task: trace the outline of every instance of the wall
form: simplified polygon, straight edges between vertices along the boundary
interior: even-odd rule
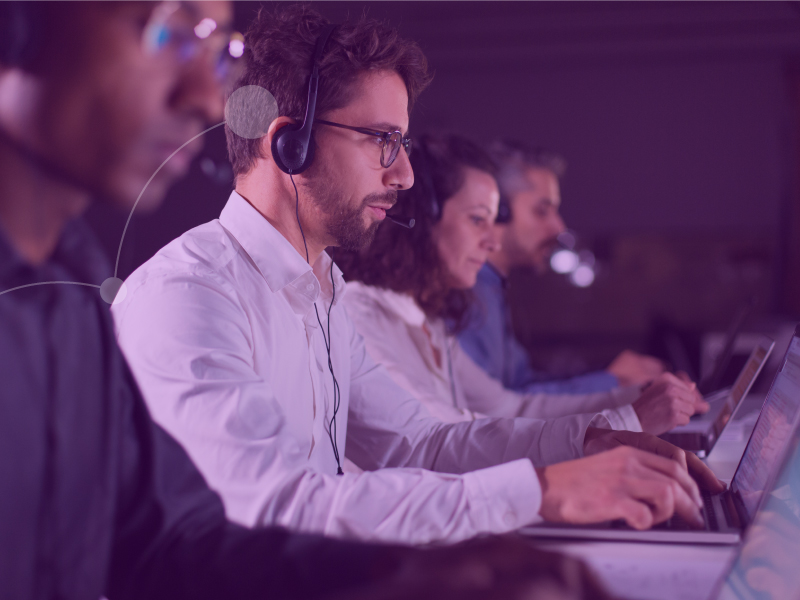
[[[760,292],[765,313],[776,309],[782,288],[780,249],[787,247],[782,215],[789,214],[796,184],[794,83],[787,67],[800,52],[800,12],[794,4],[773,2],[697,3],[400,2],[356,3],[326,2],[313,5],[335,21],[366,10],[374,17],[385,18],[420,43],[437,74],[431,87],[423,94],[413,116],[411,133],[437,129],[461,131],[482,142],[497,137],[521,137],[564,153],[570,165],[562,189],[564,219],[604,256],[605,277],[589,290],[575,290],[553,276],[541,280],[524,273],[514,277],[515,318],[521,337],[530,343],[565,336],[575,343],[603,343],[607,354],[623,343],[645,349],[655,320],[662,319],[693,329],[724,326],[744,296]],[[216,216],[225,201],[227,187],[210,182],[195,164],[190,179],[176,186],[164,210],[150,217],[135,217],[123,255],[122,273],[127,272],[185,229]],[[244,24],[258,5],[240,2],[236,11]],[[631,254],[644,257],[638,271],[620,258]],[[222,162],[221,135],[207,151]],[[113,215],[92,216],[107,229]],[[549,317],[553,306],[566,306],[560,318]],[[642,272],[659,273],[656,286]]]

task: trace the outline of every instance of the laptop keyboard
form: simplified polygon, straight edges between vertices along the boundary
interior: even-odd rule
[[[704,522],[704,529],[710,531],[719,531],[719,525],[711,494],[706,491],[701,491],[703,501],[704,505],[702,510],[702,514]],[[694,530],[698,529],[676,514],[671,518],[664,522],[654,527],[654,529],[680,530]]]

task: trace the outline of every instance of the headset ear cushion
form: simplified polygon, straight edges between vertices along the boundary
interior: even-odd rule
[[[497,216],[495,222],[501,224],[507,223],[511,221],[511,208],[506,198],[501,197],[499,202]]]
[[[315,155],[315,150],[316,146],[313,133],[312,133],[309,139],[308,146],[305,153],[305,159],[299,169],[295,170],[295,173],[301,173],[310,167],[314,159]]]
[[[307,147],[302,134],[298,131],[302,128],[297,124],[290,124],[283,127],[274,134],[271,145],[272,156],[276,164],[283,172],[295,174],[303,173],[313,162],[315,146],[312,134]]]
[[[290,169],[293,165],[291,161],[291,155],[287,156],[286,149],[287,139],[287,135],[298,128],[292,124],[288,124],[274,133],[271,143],[271,151],[273,159],[281,171],[288,173]],[[289,163],[287,165],[287,158]]]

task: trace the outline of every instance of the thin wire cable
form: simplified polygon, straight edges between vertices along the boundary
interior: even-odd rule
[[[0,296],[7,293],[17,290],[30,287],[37,286],[55,284],[77,285],[82,286],[89,287],[93,287],[99,289],[101,286],[94,284],[84,283],[80,282],[64,281],[49,281],[47,282],[41,282],[28,284],[19,286],[12,288],[6,290],[0,291]]]
[[[337,475],[343,475],[338,447],[336,418],[341,402],[341,395],[339,385],[334,373],[331,356],[330,314],[335,298],[335,286],[333,276],[333,261],[331,261],[330,274],[332,293],[331,301],[327,310],[327,337],[316,306],[314,301],[314,309],[326,349],[328,366],[333,382],[333,414],[327,425],[327,431],[332,447],[337,466]],[[299,195],[297,187],[290,171],[290,179],[296,195],[296,218],[300,231],[303,240],[307,263],[310,265],[308,249],[299,214]]]

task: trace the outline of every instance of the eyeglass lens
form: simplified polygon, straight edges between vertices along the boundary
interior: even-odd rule
[[[399,152],[401,145],[406,147],[406,153],[410,155],[411,147],[410,139],[404,145],[402,135],[400,132],[394,132],[389,135],[384,144],[381,160],[383,168],[388,168],[395,160]]]

